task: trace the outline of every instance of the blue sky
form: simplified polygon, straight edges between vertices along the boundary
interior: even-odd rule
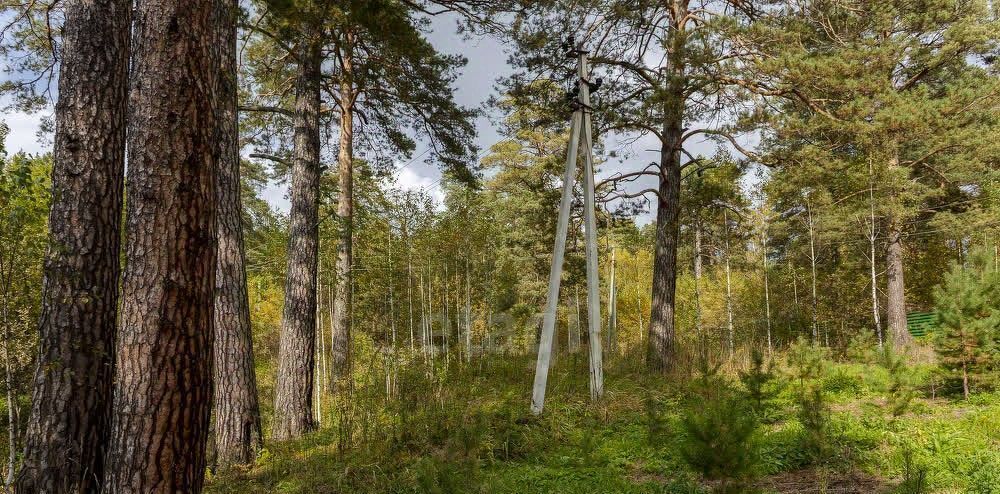
[[[456,99],[458,103],[470,107],[481,107],[494,93],[497,79],[511,73],[504,46],[498,40],[488,37],[466,38],[456,32],[455,17],[441,16],[433,19],[430,40],[441,52],[466,56],[468,62],[457,82]],[[3,119],[11,129],[6,143],[8,152],[24,151],[31,153],[47,152],[50,148],[49,136],[40,142],[37,135],[41,116],[9,112]],[[608,150],[616,150],[629,157],[623,164],[616,160],[606,162],[599,173],[599,179],[622,170],[633,170],[642,164],[657,160],[659,143],[651,136],[625,145],[614,136],[606,136],[605,145]],[[427,188],[440,198],[440,189],[435,185],[440,177],[439,171],[419,158],[408,164],[397,175],[397,186],[407,189]],[[502,116],[495,114],[480,117],[477,123],[479,149],[485,150],[502,139],[490,120],[497,120]],[[288,211],[287,185],[272,184],[264,192],[265,199],[282,211]],[[710,142],[688,142],[688,149],[693,155],[713,153],[717,145]],[[656,185],[653,178],[647,176],[645,180],[630,184],[629,189],[639,190]],[[652,219],[653,210],[637,219],[641,224]],[[413,155],[419,156],[426,148],[421,143]],[[401,166],[408,162],[402,161],[396,165]]]

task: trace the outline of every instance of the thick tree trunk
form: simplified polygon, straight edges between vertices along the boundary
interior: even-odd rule
[[[663,110],[656,232],[649,327],[648,331],[647,364],[651,370],[658,372],[668,372],[673,365],[675,338],[676,263],[679,234],[681,163],[685,101],[686,97],[684,49],[686,41],[685,25],[688,19],[687,0],[672,0],[671,5],[671,22],[667,33],[667,56],[663,70],[667,80]]]
[[[220,153],[217,171],[217,219],[218,255],[217,259],[214,326],[215,338],[215,393],[214,397],[216,458],[219,467],[251,463],[262,446],[261,422],[258,402],[246,279],[242,221],[240,162],[238,143],[236,22],[238,5],[235,0],[219,1],[220,17],[217,26],[217,39],[222,52],[222,71],[219,83],[219,139]]]
[[[215,185],[219,148],[217,141],[217,86],[220,72],[220,52],[215,32],[216,2],[202,0],[146,0],[137,4],[134,28],[135,49],[129,110],[126,257],[120,334],[118,341],[112,427],[104,486],[105,492],[201,492],[206,464],[205,446],[208,434],[212,392],[213,321],[216,257]]]
[[[661,163],[658,208],[656,222],[656,236],[651,301],[651,316],[648,329],[648,344],[647,363],[652,371],[667,372],[673,364],[675,329],[676,261],[679,234],[680,190],[681,171],[680,166],[680,121],[667,126],[665,134],[667,138],[661,156]]]
[[[887,325],[895,348],[901,349],[907,346],[912,342],[912,338],[907,329],[905,292],[904,283],[902,233],[898,219],[890,218],[887,230],[887,251],[886,255],[887,275],[887,297],[886,301]]]
[[[296,438],[313,429],[313,390],[315,347],[318,253],[318,233],[320,129],[319,125],[321,60],[320,44],[307,40],[300,44],[295,102],[293,166],[292,171],[290,229],[285,294],[279,349],[279,366],[276,383],[273,437],[278,440]]]
[[[99,490],[104,468],[104,454],[110,428],[110,408],[119,277],[120,231],[125,155],[125,137],[131,2],[120,0],[97,0],[89,2],[74,0],[64,4],[65,11],[58,99],[55,112],[56,125],[50,217],[50,243],[45,265],[38,366],[35,375],[31,414],[26,435],[23,465],[17,484],[17,492],[93,492]]]
[[[334,317],[331,340],[332,362],[332,371],[337,378],[345,376],[350,372],[351,313],[352,309],[351,296],[353,243],[353,104],[354,96],[352,74],[352,60],[349,48],[343,55],[342,79],[340,83],[341,112],[340,119],[340,136],[338,154],[338,173],[339,195],[337,211],[339,234],[338,253],[336,265],[336,284],[334,306]],[[350,46],[351,41],[349,36],[346,45]]]

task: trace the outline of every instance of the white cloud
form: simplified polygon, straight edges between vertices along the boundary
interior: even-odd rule
[[[412,165],[397,172],[395,176],[394,185],[402,190],[411,191],[422,191],[430,194],[438,204],[442,203],[444,199],[444,194],[440,186],[440,181],[438,177],[434,177],[420,173]]]
[[[5,143],[5,147],[9,154],[13,154],[22,151],[29,153],[38,154],[47,152],[51,150],[51,146],[50,142],[39,142],[37,134],[41,124],[42,114],[28,114],[21,112],[15,112],[4,115],[3,120],[9,128],[10,132]]]

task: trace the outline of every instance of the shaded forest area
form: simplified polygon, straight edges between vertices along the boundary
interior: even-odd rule
[[[50,152],[25,154],[4,124],[0,184],[0,311],[4,393],[0,410],[5,491],[20,493],[147,492],[596,493],[1000,493],[1000,64],[1000,4],[992,0],[89,0],[4,2],[0,40],[6,115],[39,114]],[[585,180],[568,189],[565,263],[552,267],[566,166],[584,174],[586,160],[567,158],[574,112],[592,118],[600,307],[588,302]],[[471,45],[485,37],[500,42],[509,58],[479,107],[458,103]],[[532,409],[532,382],[546,347],[544,321],[551,272],[560,284],[544,408]],[[495,128],[501,139],[482,146],[484,124]],[[592,392],[597,364],[603,365],[603,392]],[[445,28],[453,46],[431,43]],[[401,179],[416,172],[427,181],[415,186]]]

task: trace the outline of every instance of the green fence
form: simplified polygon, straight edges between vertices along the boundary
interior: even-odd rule
[[[915,337],[923,337],[936,330],[938,326],[936,314],[932,312],[912,312],[907,314],[907,324],[910,334]]]

